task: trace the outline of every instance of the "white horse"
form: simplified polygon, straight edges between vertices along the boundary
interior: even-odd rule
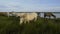
[[[27,14],[23,15],[24,16],[20,18],[20,23],[21,25],[24,21],[24,23],[28,22],[28,23],[33,20],[36,21],[37,19],[37,15],[38,17],[37,13],[25,13]]]
[[[24,15],[22,14],[24,13],[20,13],[12,12],[7,12],[8,19],[10,16],[16,16],[16,17]]]
[[[8,19],[10,15],[11,16],[13,15],[9,13],[11,12],[0,12],[0,15],[7,16],[8,16]]]
[[[8,19],[11,15],[12,16],[13,15],[9,13],[11,12],[7,12]]]
[[[7,12],[8,19],[10,16],[15,16],[15,12]]]

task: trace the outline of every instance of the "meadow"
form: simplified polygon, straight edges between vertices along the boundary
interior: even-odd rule
[[[19,18],[13,17],[9,17],[9,18],[6,16],[0,16],[0,34],[60,34],[60,18],[55,19],[57,20],[53,19],[48,19],[44,21],[44,18],[39,17],[37,21],[35,22],[32,21],[32,22],[28,24],[29,23],[20,25],[19,22]]]

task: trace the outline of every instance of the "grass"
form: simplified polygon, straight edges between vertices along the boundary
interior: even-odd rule
[[[24,24],[20,25],[19,22],[19,18],[13,17],[7,18],[9,17],[4,16],[0,16],[0,34],[60,34],[60,18],[55,20],[53,19],[48,20],[50,19],[48,19],[44,21],[44,18],[37,18],[39,19],[35,22],[32,21],[32,22],[28,24]]]

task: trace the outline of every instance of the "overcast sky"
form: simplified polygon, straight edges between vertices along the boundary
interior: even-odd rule
[[[44,11],[42,12],[47,11],[52,11],[50,12],[54,11],[52,12],[58,12],[56,11],[60,12],[60,0],[0,0],[0,11]]]

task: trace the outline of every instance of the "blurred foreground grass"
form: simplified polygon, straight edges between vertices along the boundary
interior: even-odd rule
[[[28,24],[24,24],[20,25],[19,22],[19,18],[13,17],[7,18],[9,17],[4,16],[0,16],[0,34],[60,34],[60,19],[55,19],[57,20],[51,19],[49,20],[48,18],[46,22],[45,23],[44,18],[39,18],[36,22],[32,22]]]

